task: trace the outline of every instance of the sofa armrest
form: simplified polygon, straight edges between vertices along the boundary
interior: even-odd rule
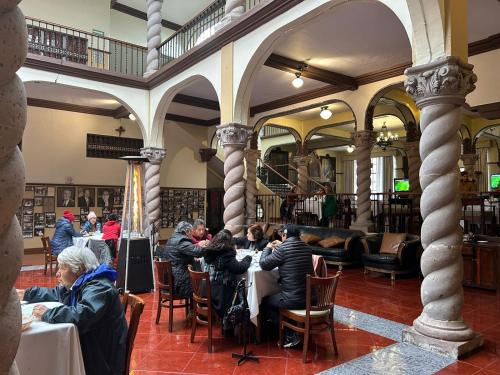
[[[360,239],[363,246],[363,250],[365,254],[375,254],[379,253],[382,240],[381,236],[376,235],[372,235],[374,236],[366,236]]]
[[[420,239],[412,239],[414,240],[402,241],[398,248],[397,256],[401,264],[406,266],[410,266],[414,265],[418,262],[417,257],[417,251],[420,243]]]

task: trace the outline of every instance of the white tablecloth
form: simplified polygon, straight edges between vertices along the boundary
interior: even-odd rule
[[[256,325],[258,324],[259,306],[264,297],[280,292],[280,288],[278,284],[279,273],[277,267],[271,271],[264,271],[260,268],[259,263],[261,252],[255,254],[255,252],[251,250],[237,250],[237,258],[240,259],[247,255],[252,255],[253,259],[250,267],[247,272],[246,280],[247,288],[247,300],[250,312],[250,320]]]
[[[18,350],[16,357],[16,362],[19,369],[20,375],[57,375],[61,374],[74,375],[85,375],[85,370],[78,333],[76,326],[68,323],[58,324],[51,324],[39,321],[33,321],[30,327],[22,333]],[[35,304],[23,305],[23,311],[25,307],[37,305]]]
[[[102,240],[102,233],[100,233],[92,236],[74,237],[73,238],[73,242],[74,246],[81,247],[85,247],[89,241],[90,240]]]

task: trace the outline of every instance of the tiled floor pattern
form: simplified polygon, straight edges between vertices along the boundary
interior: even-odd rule
[[[186,325],[182,309],[176,311],[174,317],[174,333],[168,334],[165,311],[159,325],[155,325],[156,301],[154,294],[141,295],[147,303],[139,328],[132,360],[132,375],[189,374],[238,374],[245,373],[274,374],[311,374],[323,372],[327,374],[381,374],[429,374],[443,368],[438,374],[500,374],[500,297],[491,292],[469,289],[465,290],[464,317],[474,329],[485,334],[485,347],[481,351],[448,366],[449,359],[439,356],[429,359],[428,353],[407,344],[395,343],[400,338],[399,331],[407,324],[411,324],[421,311],[419,283],[417,279],[397,280],[394,286],[384,277],[370,275],[365,277],[360,269],[344,270],[337,294],[336,329],[339,357],[335,357],[328,335],[322,335],[314,339],[309,352],[310,363],[302,364],[300,350],[278,348],[275,341],[249,346],[261,359],[260,364],[247,363],[240,367],[236,366],[230,353],[241,351],[241,346],[233,339],[221,339],[219,329],[215,329],[214,354],[207,353],[207,328],[200,328],[193,344],[189,342],[190,327]],[[33,285],[53,286],[56,279],[43,276],[43,271],[22,272],[16,285],[19,289]]]

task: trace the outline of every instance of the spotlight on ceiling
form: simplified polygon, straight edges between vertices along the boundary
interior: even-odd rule
[[[296,72],[298,73],[295,73],[296,78],[294,80],[293,78],[292,85],[296,88],[301,88],[303,86],[304,82],[302,78],[301,77],[301,72]]]
[[[331,112],[333,111],[329,110],[328,106],[322,106],[321,108],[320,117],[325,120],[327,120],[331,118],[333,113]]]
[[[130,113],[129,116],[128,116],[130,120],[135,121],[136,121],[136,118],[134,114]]]

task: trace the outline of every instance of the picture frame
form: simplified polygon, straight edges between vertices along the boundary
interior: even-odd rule
[[[83,208],[95,207],[95,199],[96,189],[92,187],[83,186],[79,186],[81,187],[78,187],[78,207],[85,207]]]
[[[62,187],[57,187],[56,193],[57,199],[57,207],[75,207],[75,203],[76,189],[75,187],[71,187],[66,186]]]

